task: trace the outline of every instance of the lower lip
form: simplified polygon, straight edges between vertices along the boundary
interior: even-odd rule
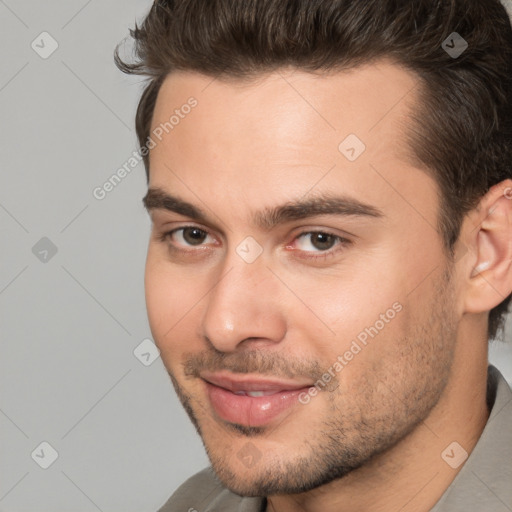
[[[262,426],[267,424],[298,403],[298,398],[301,393],[308,391],[309,387],[296,390],[278,392],[272,395],[257,397],[253,397],[245,395],[237,395],[230,391],[212,384],[205,382],[209,398],[214,410],[219,417],[228,422],[246,426]]]

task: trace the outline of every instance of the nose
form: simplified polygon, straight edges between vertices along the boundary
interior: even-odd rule
[[[223,272],[216,277],[216,283],[206,297],[206,305],[202,321],[202,333],[216,349],[222,352],[233,352],[242,346],[247,347],[260,348],[278,343],[284,338],[286,331],[286,321],[279,298],[282,293],[279,281],[267,267],[262,257],[251,264],[244,261],[235,253],[233,257],[227,258],[223,267]]]

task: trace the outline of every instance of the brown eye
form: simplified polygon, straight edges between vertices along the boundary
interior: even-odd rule
[[[212,241],[210,236],[207,231],[201,229],[195,226],[186,226],[163,233],[159,238],[160,240],[168,244],[170,248],[174,247],[184,249],[192,247],[197,247]]]
[[[323,262],[329,258],[334,257],[339,255],[352,244],[351,240],[336,234],[324,231],[304,231],[295,238],[293,244],[287,248],[296,249],[296,256],[308,260],[315,262]]]
[[[198,245],[202,244],[205,240],[207,236],[206,232],[197,228],[190,227],[188,228],[182,228],[182,235],[183,239],[187,244],[192,245]]]
[[[324,232],[317,231],[313,232],[306,232],[301,234],[297,239],[298,248],[306,252],[318,252],[327,251],[335,246],[340,240],[340,236]]]
[[[333,247],[336,241],[337,237],[326,233],[317,232],[319,233],[311,233],[311,243],[316,249],[323,250],[327,250]]]

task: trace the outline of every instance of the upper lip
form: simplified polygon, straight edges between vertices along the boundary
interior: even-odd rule
[[[259,377],[252,375],[235,375],[228,372],[218,372],[214,373],[208,372],[201,372],[200,376],[204,380],[214,385],[228,390],[234,392],[244,391],[248,392],[255,391],[275,392],[286,391],[292,391],[312,386],[310,382],[299,382],[295,380],[272,379]]]

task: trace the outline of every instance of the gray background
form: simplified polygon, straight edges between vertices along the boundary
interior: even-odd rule
[[[95,199],[92,193],[132,156],[137,147],[133,119],[143,82],[140,77],[126,77],[113,65],[112,50],[151,6],[150,0],[53,0],[45,2],[14,0],[0,0],[0,231],[0,331],[1,335],[0,390],[0,511],[59,512],[139,512],[156,510],[186,477],[208,464],[199,439],[178,402],[159,357],[148,367],[133,352],[150,334],[145,308],[143,274],[150,222],[140,203],[147,187],[141,162],[102,200]],[[491,358],[512,382],[512,343],[492,346]],[[45,59],[31,47],[33,40],[39,53],[48,52],[55,43],[41,32],[48,32],[59,48]],[[43,442],[49,443],[59,456],[47,470],[39,466],[51,462],[52,452]]]

